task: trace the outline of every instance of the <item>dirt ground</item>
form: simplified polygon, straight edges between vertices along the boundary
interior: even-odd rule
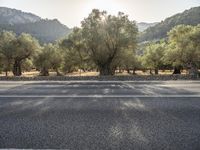
[[[66,74],[66,76],[98,76],[99,74],[99,72],[82,72],[78,71],[80,72],[75,72]],[[34,70],[29,72],[24,72],[23,71],[22,76],[27,77],[31,77],[40,75],[39,74],[39,72]],[[167,70],[163,71],[161,70],[160,69],[159,74],[164,75],[168,75],[173,73],[172,70]],[[129,76],[133,74],[130,74],[125,71],[122,73],[120,73],[116,71],[116,76]],[[145,72],[138,70],[137,72],[136,70],[136,75],[149,75],[149,71]],[[50,72],[50,76],[56,76],[56,72]],[[184,70],[183,69],[182,74],[186,74],[187,72],[188,71]],[[12,72],[10,72],[9,71],[8,76],[13,76]],[[5,76],[5,72],[4,72],[0,74],[0,76]]]

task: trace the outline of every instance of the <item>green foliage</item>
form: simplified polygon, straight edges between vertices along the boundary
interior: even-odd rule
[[[4,31],[0,33],[0,57],[1,71],[5,71],[7,76],[7,72],[12,70],[11,69],[13,64],[13,60],[14,52],[12,49],[13,45],[12,44],[15,40],[16,42],[16,35],[12,32]]]
[[[61,41],[60,46],[62,48],[64,57],[63,70],[65,73],[69,73],[74,71],[78,69],[78,68],[84,70],[84,71],[87,70],[90,62],[89,58],[86,52],[86,49],[85,44],[83,40],[82,31],[80,28],[74,28],[72,33],[68,36],[68,38]]]
[[[57,45],[49,44],[47,46],[46,44],[35,58],[34,61],[34,65],[35,63],[36,68],[40,70],[42,76],[48,76],[49,74],[49,69],[52,69],[56,71],[57,73],[57,75],[61,75],[59,71],[60,66],[61,68],[62,60],[62,56]]]
[[[167,63],[171,64],[176,67],[178,66],[182,66],[186,68],[192,69],[192,68],[197,70],[198,66],[199,68],[200,60],[200,25],[196,26],[183,25],[179,25],[171,30],[168,34],[169,36],[169,42],[168,49],[165,54],[165,59]]]
[[[108,15],[105,11],[101,12],[98,10],[93,10],[89,17],[82,21],[82,33],[84,38],[84,42],[86,46],[87,52],[90,57],[96,65],[100,71],[100,75],[113,75],[117,66],[116,62],[119,62],[116,60],[121,58],[121,54],[128,49],[135,49],[137,44],[137,33],[138,31],[135,22],[129,21],[128,16],[124,15],[123,13],[119,13],[118,16],[114,16]]]
[[[160,42],[154,43],[148,43],[150,44],[146,47],[145,52],[142,59],[143,60],[143,64],[146,68],[155,69],[155,74],[158,74],[158,69],[162,67],[163,65],[163,59],[165,48],[165,43],[161,41]]]
[[[114,75],[117,68],[121,70],[127,70],[129,73],[139,68],[155,69],[155,74],[158,74],[158,70],[168,67],[174,67],[174,73],[180,73],[181,67],[189,70],[191,75],[198,73],[198,69],[200,66],[200,25],[195,26],[185,25],[179,25],[173,28],[168,34],[168,38],[157,42],[144,42],[137,45],[137,28],[135,22],[129,21],[128,17],[122,13],[120,13],[116,16],[108,15],[105,11],[93,10],[91,14],[83,21],[81,28],[74,28],[72,33],[65,39],[55,44],[45,44],[42,48],[37,40],[30,35],[23,33],[18,36],[12,32],[4,31],[0,33],[0,72],[5,71],[5,72],[12,71],[15,76],[20,76],[23,71],[29,71],[35,67],[39,70],[43,76],[49,75],[49,71],[53,70],[57,72],[57,75],[61,75],[60,70],[61,70],[65,73],[81,70],[85,71],[94,70],[94,69],[99,71],[101,75]]]
[[[125,56],[124,54],[130,50],[135,54],[134,51],[136,47],[137,43],[137,28],[135,22],[128,21],[128,16],[124,15],[123,13],[119,13],[118,16],[114,16],[108,15],[105,11],[101,12],[98,10],[93,10],[89,17],[82,21],[82,28],[74,28],[73,32],[68,36],[68,38],[63,40],[60,45],[63,50],[64,57],[63,70],[66,72],[72,72],[78,68],[84,70],[90,70],[97,67],[101,75],[113,75],[119,63]]]
[[[132,69],[133,73],[134,74],[135,74],[135,70],[141,68],[141,63],[138,55],[137,57],[135,53],[133,50],[127,50],[120,56],[122,56],[119,63],[118,62],[119,66],[117,66],[121,69],[129,71],[128,72],[129,74]]]
[[[37,40],[30,35],[28,34],[23,33],[17,38],[18,39],[11,44],[13,44],[13,48],[12,50],[14,54],[13,55],[14,60],[19,60],[19,61],[24,59],[29,58],[34,55],[36,51],[39,47],[39,44]]]
[[[13,65],[13,74],[16,76],[20,76],[22,74],[22,70],[21,66],[23,62],[27,59],[31,59],[31,57],[35,55],[36,51],[40,48],[40,46],[37,40],[30,35],[28,34],[22,33],[16,40],[11,43],[12,47],[13,57],[14,64]]]
[[[23,61],[22,66],[22,70],[27,72],[31,71],[34,67],[33,62],[31,59],[27,59]]]
[[[0,38],[1,39],[0,46],[0,51],[2,59],[3,65],[3,70],[6,71],[6,72],[11,70],[12,67],[13,74],[16,76],[20,76],[22,73],[22,65],[26,60],[27,59],[31,59],[31,58],[35,53],[38,48],[39,48],[39,44],[37,40],[28,34],[26,34],[24,33],[17,37],[16,36],[13,32],[11,32],[5,31],[1,33]]]
[[[2,73],[4,65],[3,64],[3,57],[1,53],[0,54],[0,73]]]

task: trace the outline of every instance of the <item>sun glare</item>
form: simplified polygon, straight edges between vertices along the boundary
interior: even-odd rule
[[[89,11],[90,12],[91,10],[95,8],[96,9],[104,10],[112,14],[116,14],[120,11],[122,11],[122,7],[118,1],[116,0],[92,0],[88,1],[88,2],[86,6],[87,12]]]

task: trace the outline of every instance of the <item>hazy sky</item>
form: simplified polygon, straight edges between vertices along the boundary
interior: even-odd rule
[[[118,11],[122,11],[129,15],[129,19],[135,20],[139,22],[157,22],[165,19],[165,18],[195,6],[200,6],[200,0],[0,0],[0,6],[2,6],[19,9],[26,12],[30,12],[35,14],[43,18],[53,19],[56,18],[60,20],[64,24],[70,27],[79,26],[81,21],[90,13],[93,8],[97,8],[103,10],[105,10],[112,14],[117,14]]]

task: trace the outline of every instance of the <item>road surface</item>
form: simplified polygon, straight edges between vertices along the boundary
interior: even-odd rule
[[[122,82],[114,81],[102,82],[94,81],[52,82],[10,82],[0,81],[0,148],[47,149],[91,150],[147,150],[151,149],[156,150],[200,150],[200,81],[187,81],[129,82]]]

